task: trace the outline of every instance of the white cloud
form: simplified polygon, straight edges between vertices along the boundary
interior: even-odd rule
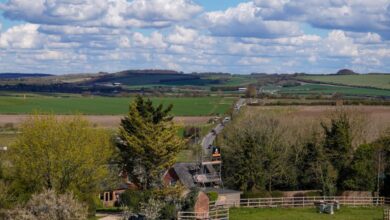
[[[111,71],[130,68],[177,68],[188,72],[197,71],[226,71],[246,73],[251,72],[286,72],[299,71],[318,72],[322,71],[331,72],[338,68],[346,66],[364,70],[389,68],[390,54],[390,7],[387,6],[390,0],[367,1],[363,0],[253,0],[222,11],[201,12],[203,8],[188,0],[33,0],[10,0],[0,6],[6,17],[29,22],[9,28],[0,33],[0,66],[1,70],[42,71],[76,72]],[[315,32],[319,29],[310,30],[310,26],[330,29],[323,32]]]
[[[134,0],[129,3],[127,8],[126,15],[128,17],[148,21],[178,21],[187,20],[191,18],[202,11],[202,7],[201,7],[190,0]]]
[[[177,44],[187,44],[193,42],[198,37],[198,33],[196,30],[183,27],[179,26],[175,26],[174,29],[171,34],[167,38],[170,43]]]
[[[163,49],[167,47],[168,46],[164,39],[164,37],[161,33],[157,32],[153,32],[149,37],[142,34],[138,32],[137,32],[132,35],[133,44],[134,46],[142,48],[146,48]]]
[[[264,20],[260,15],[261,9],[252,2],[248,2],[246,3],[241,3],[236,7],[227,9],[226,11],[218,11],[206,13],[203,18],[205,25],[213,35],[220,36],[248,37],[271,38],[275,38],[285,36],[296,36],[302,33],[297,22],[293,22],[276,20]]]
[[[42,47],[43,43],[45,37],[38,32],[38,29],[39,25],[29,24],[23,24],[25,25],[21,25],[15,26],[0,34],[0,47],[3,48],[7,49],[13,48],[26,49],[30,49]]]
[[[345,32],[339,30],[335,30],[330,32],[328,36],[324,41],[324,48],[330,56],[340,56],[351,57],[358,56],[359,54],[358,46],[354,44],[353,39],[346,36]]]
[[[64,1],[56,0],[10,0],[1,6],[4,11],[4,16],[14,19],[24,20],[32,23],[43,24],[64,24],[76,22],[83,22],[97,19],[105,13],[108,6],[108,0],[68,0]]]
[[[350,37],[354,39],[356,43],[365,44],[377,44],[382,42],[382,39],[380,35],[376,33],[369,32],[367,33],[352,33],[348,34]]]
[[[8,0],[8,2],[0,5],[0,9],[4,10],[4,16],[11,19],[22,20],[32,23],[39,24],[62,25],[73,25],[95,27],[164,27],[169,26],[174,22],[180,22],[190,19],[202,11],[202,7],[189,0],[134,0],[130,1],[124,0],[32,0]]]
[[[338,29],[346,31],[363,32],[377,32],[386,37],[390,37],[390,0],[376,0],[372,1],[362,0],[253,0],[259,9],[258,12],[259,16],[266,20],[291,20],[308,23],[315,27],[329,29]]]
[[[35,59],[43,61],[54,60],[86,60],[87,58],[85,55],[81,54],[75,54],[71,52],[67,51],[63,51],[47,50],[43,50],[45,51],[41,51],[34,56]]]
[[[259,57],[243,57],[245,58],[241,58],[238,62],[238,64],[245,65],[256,65],[265,63],[269,63],[271,60],[267,58]]]

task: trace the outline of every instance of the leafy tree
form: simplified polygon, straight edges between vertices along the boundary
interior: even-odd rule
[[[343,183],[348,172],[348,169],[352,160],[354,152],[352,145],[352,140],[350,119],[348,114],[349,113],[343,110],[334,112],[331,122],[329,127],[323,123],[322,124],[323,129],[325,134],[324,147],[325,156],[331,164],[338,176],[337,183],[337,187],[342,187]]]
[[[247,88],[245,95],[248,98],[255,98],[257,95],[257,89],[255,85],[249,85]]]
[[[79,116],[66,118],[55,117],[54,115],[42,116],[34,115],[21,125],[21,132],[18,136],[16,142],[10,147],[9,158],[12,164],[11,175],[13,179],[13,187],[20,199],[28,199],[31,194],[47,189],[51,189],[59,193],[73,192],[80,199],[88,201],[92,204],[92,201],[100,190],[101,183],[108,177],[108,164],[113,152],[113,150],[109,135],[105,130],[93,128],[88,121]]]
[[[173,117],[169,115],[173,105],[171,105],[164,109],[162,105],[155,107],[149,99],[145,101],[142,97],[138,96],[134,102],[130,104],[128,115],[122,119],[117,144],[120,154],[120,164],[129,177],[129,180],[143,189],[151,189],[156,187],[160,183],[162,173],[174,164],[176,158],[183,145],[182,141],[177,135],[177,130],[172,121]]]
[[[327,155],[334,166],[336,170],[341,170],[348,166],[348,164],[351,160],[353,155],[352,141],[351,134],[351,129],[349,120],[348,113],[344,111],[339,111],[341,112],[336,112],[336,116],[331,119],[331,124],[329,127],[323,123],[322,124],[325,134],[325,138],[324,147]]]
[[[298,183],[301,189],[317,189],[321,182],[320,176],[317,172],[319,163],[317,162],[323,161],[324,157],[323,146],[318,139],[317,134],[312,133],[311,138],[304,143],[303,152],[298,156],[302,159],[297,163],[297,171],[298,175],[297,178],[299,182]]]
[[[317,179],[319,179],[321,184],[319,185],[322,187],[322,191],[323,195],[330,196],[334,196],[337,191],[337,187],[336,185],[338,177],[338,173],[337,171],[329,161],[325,159],[318,161],[315,162],[315,167],[316,171]]]
[[[302,157],[302,162],[297,166],[300,174],[298,177],[300,186],[304,189],[316,189],[321,188],[324,195],[334,195],[336,191],[336,184],[338,175],[336,171],[326,155],[323,147],[321,141],[318,140],[318,134],[313,133],[310,141],[309,139],[305,144],[305,151]]]
[[[253,115],[243,118],[241,118],[229,126],[225,133],[223,157],[223,162],[230,165],[224,167],[223,172],[226,183],[235,188],[246,191],[252,191],[256,189],[264,189],[265,185],[270,192],[274,185],[283,181],[287,175],[288,149],[283,141],[282,135],[284,130],[279,120],[271,116],[264,116]]]
[[[376,186],[376,180],[377,174],[375,165],[374,156],[375,150],[373,146],[365,144],[367,145],[361,145],[356,151],[353,159],[347,171],[347,175],[346,179],[343,183],[343,189],[351,190],[370,191],[374,191]]]
[[[376,175],[379,175],[379,179],[377,179],[377,185],[376,189],[378,190],[378,187],[383,196],[390,196],[390,129],[388,129],[386,133],[373,143],[373,146],[374,144],[376,150],[375,154],[375,158]]]

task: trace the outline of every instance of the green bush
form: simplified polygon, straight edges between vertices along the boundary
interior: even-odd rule
[[[160,217],[161,219],[172,220],[176,219],[176,215],[177,211],[175,205],[173,204],[166,204],[162,209],[160,212]]]
[[[309,197],[314,196],[322,196],[322,195],[320,191],[310,191],[312,192],[308,192],[303,195]]]
[[[209,199],[209,201],[216,201],[218,198],[218,193],[216,192],[208,192],[207,195]]]
[[[247,191],[242,194],[242,198],[262,198],[271,197],[271,194],[267,191],[257,191],[253,192]]]
[[[199,194],[199,189],[195,188],[191,188],[191,190],[183,201],[182,204],[182,211],[193,211],[194,209],[194,208],[198,194]]]
[[[152,196],[151,192],[149,191],[140,191],[126,190],[124,193],[120,194],[120,200],[119,198],[120,203],[116,205],[121,206],[126,206],[131,209],[135,211],[139,211],[138,210],[140,203],[145,202],[147,202]]]
[[[271,197],[283,197],[283,192],[281,191],[272,191],[271,193]]]

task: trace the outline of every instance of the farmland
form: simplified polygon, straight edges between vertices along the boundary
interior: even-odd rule
[[[337,84],[344,85],[357,86],[377,88],[386,89],[390,89],[390,74],[364,74],[360,75],[325,75],[317,76],[319,75],[310,76],[306,76],[302,77],[302,79],[324,83]]]
[[[44,112],[48,112],[58,114],[72,114],[79,113],[89,115],[123,115],[127,112],[129,103],[134,99],[132,98],[110,97],[102,97],[98,96],[94,97],[58,97],[46,96],[30,97],[0,96],[0,114],[28,114],[35,111]],[[234,98],[208,97],[191,97],[183,98],[166,97],[162,98],[151,98],[153,103],[166,105],[173,104],[174,106],[172,113],[176,116],[197,116],[222,114],[226,112],[235,100]]]
[[[252,106],[246,108],[243,112],[244,117],[251,117],[251,115],[269,115],[277,117],[284,123],[289,126],[293,126],[296,131],[299,129],[304,129],[308,127],[314,128],[319,126],[321,122],[327,121],[332,113],[337,109],[341,109],[339,107],[329,106],[260,106],[252,107]],[[343,109],[349,112],[353,113],[353,115],[363,121],[366,125],[358,139],[370,142],[378,138],[385,131],[389,129],[390,119],[390,107],[386,106],[344,106]]]
[[[359,96],[390,96],[390,90],[379,89],[371,88],[362,88],[346,86],[337,86],[322,84],[306,84],[302,85],[293,87],[285,87],[280,89],[280,93],[285,94],[297,94],[301,95],[310,94],[328,94],[339,93],[344,95]]]
[[[382,219],[383,213],[383,208],[353,208],[341,207],[340,211],[336,211],[334,215],[318,214],[314,208],[310,208],[280,209],[281,208],[273,209],[256,209],[250,208],[230,209],[230,219],[233,220],[284,220],[307,220],[311,219],[324,220],[330,219],[335,220],[373,220]]]

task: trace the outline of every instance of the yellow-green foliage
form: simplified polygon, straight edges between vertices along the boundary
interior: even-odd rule
[[[101,182],[105,180],[108,175],[108,161],[113,152],[109,134],[104,130],[93,128],[88,121],[78,116],[67,118],[62,118],[51,115],[45,116],[34,115],[21,125],[21,132],[14,143],[10,148],[10,155],[9,160],[12,164],[11,175],[14,180],[14,188],[22,194],[31,194],[44,189],[52,189],[59,193],[71,191],[79,198],[89,200],[91,195],[98,192]]]

